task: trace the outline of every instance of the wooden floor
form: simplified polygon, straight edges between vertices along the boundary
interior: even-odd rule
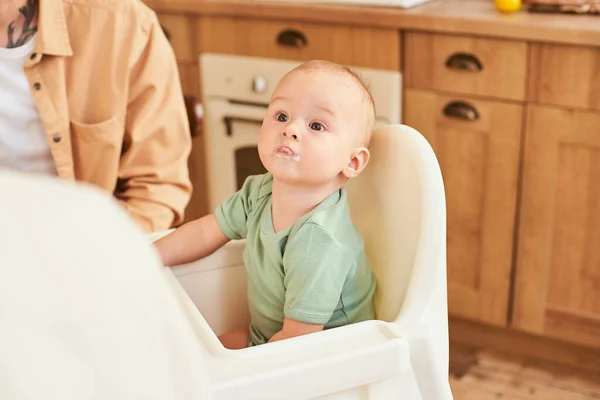
[[[450,367],[451,376],[450,381],[455,400],[567,400],[579,400],[600,399],[600,374],[596,374],[585,371],[577,371],[571,368],[534,360],[503,356],[488,351],[473,349],[457,345],[452,345],[450,355],[451,360]]]

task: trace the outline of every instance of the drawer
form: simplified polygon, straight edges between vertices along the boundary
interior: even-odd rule
[[[531,51],[529,82],[529,100],[541,103],[588,109],[600,110],[600,47],[580,47],[545,44],[532,44]]]
[[[406,53],[405,75],[407,87],[476,95],[495,98],[521,101],[525,99],[527,54],[527,43],[521,42],[459,36],[409,32],[406,36],[405,45]]]
[[[226,18],[206,17],[201,19],[199,26],[199,42],[202,51],[301,61],[316,59],[328,60],[346,65],[395,70],[400,70],[400,32],[394,29],[387,29],[299,22],[235,18]]]
[[[184,15],[166,14],[158,14],[159,21],[173,48],[176,58],[178,62],[197,62],[196,57],[197,56],[193,40],[195,37],[194,20]]]

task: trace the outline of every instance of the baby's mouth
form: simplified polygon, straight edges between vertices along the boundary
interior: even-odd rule
[[[287,146],[281,145],[275,147],[275,153],[278,157],[299,162],[300,160],[300,156],[289,147]]]

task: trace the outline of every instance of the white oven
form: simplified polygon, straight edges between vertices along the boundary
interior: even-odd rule
[[[264,173],[256,147],[260,129],[272,92],[280,79],[301,62],[232,55],[205,53],[200,55],[201,84],[204,113],[203,119],[204,129],[208,199],[209,211],[213,211],[221,202],[238,190],[249,175]],[[348,66],[360,74],[370,88],[376,107],[376,124],[401,124],[401,109],[402,77],[399,71],[372,69]]]

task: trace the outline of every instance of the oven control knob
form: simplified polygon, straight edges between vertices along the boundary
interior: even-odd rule
[[[266,91],[267,89],[267,80],[265,77],[261,76],[257,76],[253,78],[252,89],[255,93],[262,93]]]

